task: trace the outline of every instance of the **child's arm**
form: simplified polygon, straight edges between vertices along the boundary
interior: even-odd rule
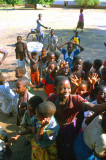
[[[61,48],[65,45],[71,42],[72,41],[69,41],[65,43],[60,44],[62,45],[57,46],[57,47],[61,52]]]
[[[75,83],[75,86],[73,90],[73,93],[77,92],[76,91],[76,90],[81,83],[81,78],[78,79],[76,75],[74,76],[72,76],[71,81],[74,85]]]
[[[69,42],[73,44],[74,44],[80,48],[80,52],[82,52],[84,49],[82,46],[76,43],[72,42]]]
[[[38,21],[40,20],[37,20],[37,23],[41,25],[39,26],[41,26],[46,29],[47,29],[49,28],[45,26]]]
[[[38,131],[36,137],[37,141],[43,140],[42,139],[42,137],[44,133],[45,126],[49,124],[49,122],[50,118],[48,117],[49,118],[44,118],[43,122],[42,120],[41,126]]]
[[[34,63],[36,64],[38,61],[38,59],[34,60],[34,58],[33,60],[29,53],[27,50],[27,52],[28,58]]]
[[[2,64],[6,57],[7,57],[8,53],[6,50],[0,49],[0,53],[4,54],[3,55],[2,59],[0,61],[0,66]]]

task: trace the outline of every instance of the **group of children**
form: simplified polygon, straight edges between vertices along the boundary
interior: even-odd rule
[[[84,49],[80,44],[80,38],[76,32],[75,36],[71,38],[71,41],[62,44],[58,46],[54,49],[48,45],[48,48],[43,47],[40,55],[35,52],[29,53],[26,45],[22,41],[22,37],[20,36],[17,37],[16,49],[16,58],[18,61],[18,66],[15,70],[17,80],[16,81],[16,95],[9,86],[9,83],[5,81],[3,74],[0,74],[0,100],[2,104],[1,110],[5,113],[10,113],[10,117],[12,114],[12,110],[15,109],[17,116],[17,126],[21,126],[23,130],[15,136],[10,139],[8,144],[2,136],[4,132],[2,128],[0,128],[0,159],[3,160],[5,159],[5,150],[3,146],[11,144],[23,135],[26,135],[27,142],[31,144],[32,148],[32,152],[31,157],[32,160],[104,160],[106,157],[106,65],[103,61],[99,59],[95,59],[93,62],[89,60],[83,61],[79,55]],[[37,96],[37,90],[35,91],[36,88],[44,88],[47,98],[44,102],[40,96]],[[28,78],[25,63],[30,63],[31,74],[30,78]],[[60,60],[60,54],[63,53],[64,60]],[[67,44],[67,49],[61,47]],[[51,34],[53,37],[54,30],[51,30]],[[29,57],[30,62],[27,61]],[[58,51],[58,48],[61,52]]]

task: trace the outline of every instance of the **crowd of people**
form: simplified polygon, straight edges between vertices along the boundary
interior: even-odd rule
[[[76,30],[75,34],[68,42],[58,45],[58,38],[52,28],[48,40],[48,47],[43,47],[40,54],[36,52],[29,52],[26,44],[22,42],[22,37],[18,36],[15,50],[18,67],[15,69],[16,83],[16,95],[9,86],[9,82],[5,80],[3,73],[0,73],[0,94],[1,110],[10,117],[13,115],[13,110],[15,110],[17,116],[16,119],[16,125],[22,127],[22,131],[11,137],[9,141],[6,133],[0,125],[0,160],[5,160],[6,156],[12,156],[7,154],[6,149],[10,152],[9,145],[15,141],[17,141],[21,136],[26,135],[27,144],[31,144],[32,148],[31,159],[34,160],[106,160],[106,60],[96,59],[93,62],[89,60],[82,61],[82,58],[78,55],[85,49],[80,45],[81,41]],[[42,16],[40,13],[37,22],[37,28],[41,34],[41,41],[44,42],[44,33],[41,28],[47,29],[47,27],[43,25],[41,20]],[[47,97],[44,101],[43,97],[37,96],[37,92],[36,88],[44,88]],[[83,29],[84,20],[82,16],[83,9],[81,9],[80,19],[76,29],[80,27]],[[0,53],[4,54],[0,64],[1,64],[9,52],[0,49]],[[30,79],[28,76],[26,65],[30,63]],[[59,58],[62,54],[64,58]],[[62,47],[67,46],[66,49]]]

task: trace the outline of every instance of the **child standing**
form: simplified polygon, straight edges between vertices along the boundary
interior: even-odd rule
[[[24,66],[22,67],[26,68],[26,62],[27,64],[26,57],[26,46],[22,41],[22,37],[21,36],[17,36],[17,43],[15,44],[16,48],[16,50],[15,48],[17,62],[18,66]]]
[[[23,102],[26,102],[27,104],[27,102],[30,98],[34,96],[33,94],[32,96],[32,94],[28,92],[29,80],[25,77],[21,77],[23,78],[19,78],[16,83],[16,89],[17,93],[14,99],[14,104],[13,104],[16,110],[17,114],[17,125],[20,125],[21,119],[22,121],[21,110],[21,106]]]
[[[38,62],[37,53],[36,52],[32,52],[31,55],[31,57],[27,51],[28,58],[30,59],[30,63],[31,75],[31,81],[33,85],[35,81],[36,85],[40,84],[39,83],[39,72],[37,64]]]
[[[45,91],[48,97],[51,93],[55,93],[54,88],[54,80],[56,76],[57,64],[54,60],[53,62],[50,62],[48,66],[48,74],[45,75],[40,83],[40,85],[37,85],[36,88],[43,88],[41,87],[45,86]]]
[[[53,102],[56,106],[56,110],[55,117],[58,122],[59,122],[60,126],[60,130],[58,135],[57,142],[58,148],[59,158],[63,160],[74,160],[72,145],[73,145],[73,141],[75,137],[76,131],[75,118],[78,112],[84,109],[85,110],[90,110],[96,112],[94,113],[99,113],[105,110],[106,110],[106,104],[104,104],[94,105],[88,102],[80,96],[78,95],[71,95],[71,88],[70,83],[67,77],[62,76],[60,80],[60,76],[59,75],[59,80],[57,85],[56,86],[56,94],[52,94],[49,98],[48,96],[48,100]],[[57,76],[55,80],[58,78]]]
[[[79,20],[75,31],[79,28],[83,29],[82,30],[83,33],[84,24],[84,20],[83,9],[80,9],[80,11]]]
[[[47,52],[45,48],[42,48],[41,55],[39,55],[38,60],[39,64],[39,68],[40,80],[42,77],[42,66],[44,66],[46,62],[47,58],[46,53]]]
[[[55,111],[56,113],[56,108],[54,104],[52,102],[48,101],[49,102],[44,102],[39,105],[38,106],[36,111],[36,115],[37,121],[36,120],[35,124],[37,128],[37,132],[34,136],[33,140],[32,141],[32,160],[57,160],[57,154],[56,143],[56,139],[59,129],[59,125],[55,118],[54,117]]]
[[[57,47],[57,45],[58,39],[56,35],[55,37],[55,33],[54,29],[51,29],[50,36],[49,34],[48,40],[48,44],[47,51],[48,49],[53,52],[56,51]]]
[[[75,33],[75,36],[72,37],[70,41],[74,40],[74,44],[75,43],[80,45],[80,35],[79,37],[77,30]],[[78,47],[75,46],[74,48],[76,49]]]
[[[61,51],[64,56],[64,60],[69,63],[69,69],[73,68],[72,61],[73,63],[73,58],[85,49],[81,46],[73,42],[69,41],[69,42],[64,43],[58,46],[57,48]],[[78,46],[80,48],[78,49],[74,50],[74,45]],[[67,44],[67,50],[63,48],[61,48],[65,45]]]
[[[82,65],[82,69],[85,73],[83,78],[84,80],[88,80],[88,77],[91,77],[92,73],[90,70],[92,66],[92,62],[88,60],[87,60],[83,62]]]
[[[10,116],[12,116],[12,112],[13,108],[12,109],[13,100],[15,96],[14,92],[10,89],[9,85],[6,81],[5,83],[5,79],[3,75],[1,73],[0,76],[0,101],[2,104],[1,105],[1,109],[4,113],[8,114],[8,112]]]
[[[101,73],[100,69],[103,64],[103,61],[99,59],[95,59],[93,62],[93,71],[91,72],[97,73],[99,76],[100,79]]]

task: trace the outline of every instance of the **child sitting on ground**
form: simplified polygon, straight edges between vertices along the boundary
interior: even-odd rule
[[[86,128],[84,131],[85,132],[80,133],[77,137],[74,142],[74,150],[77,160],[105,160],[106,158],[106,113],[102,114],[104,115],[100,115],[96,117],[95,118]]]
[[[36,85],[40,84],[39,83],[39,72],[37,64],[38,62],[37,53],[36,52],[32,52],[30,57],[30,55],[27,50],[28,59],[29,58],[30,59],[30,63],[31,75],[31,81],[33,85],[35,81]]]
[[[32,160],[57,160],[57,154],[56,143],[56,139],[59,129],[59,125],[54,116],[55,112],[56,112],[56,108],[54,104],[52,102],[48,101],[42,103],[37,106],[36,115],[37,120],[33,121],[33,125],[36,125],[37,129],[37,133],[35,134],[33,139],[32,142]],[[34,118],[33,116],[32,118]]]
[[[27,104],[27,102],[30,98],[34,96],[33,94],[32,96],[32,94],[28,92],[29,81],[26,77],[22,77],[18,79],[16,83],[16,89],[17,93],[15,97],[14,98],[14,104],[13,104],[16,110],[17,114],[17,125],[19,126],[22,119],[22,116],[19,115],[21,115],[20,111],[21,113],[21,108],[20,108],[22,104],[22,102],[26,102]]]
[[[26,62],[27,64],[26,57],[26,46],[22,41],[22,37],[21,36],[17,36],[17,43],[15,44],[16,48],[16,50],[15,48],[17,62],[18,66],[24,66],[22,67],[26,68]]]
[[[55,93],[54,88],[54,80],[56,76],[57,64],[54,60],[53,62],[50,62],[48,66],[48,74],[45,75],[40,83],[40,85],[37,85],[36,88],[43,88],[41,87],[45,86],[45,91],[48,97],[51,93]]]
[[[42,48],[41,54],[39,55],[38,59],[39,65],[39,69],[40,79],[42,79],[42,66],[45,65],[47,58],[46,52],[47,52],[45,48]]]
[[[83,62],[82,65],[82,70],[85,72],[84,77],[83,79],[87,81],[88,81],[88,77],[91,77],[92,73],[90,70],[92,66],[92,62],[88,60],[87,60]]]
[[[57,140],[57,144],[59,156],[60,159],[65,160],[74,160],[73,149],[72,150],[73,143],[74,137],[75,139],[76,131],[75,118],[78,112],[82,110],[89,110],[93,111],[97,114],[106,110],[106,103],[104,104],[94,105],[88,102],[80,96],[78,95],[72,95],[71,92],[71,88],[70,83],[67,77],[63,76],[59,76],[59,81],[57,81],[59,83],[57,83],[55,88],[56,90],[56,94],[52,94],[52,95],[48,97],[48,100],[53,102],[56,106],[56,110],[55,117],[57,121],[58,121],[60,125],[60,129]],[[56,82],[56,80],[58,77],[56,77],[55,80]],[[55,85],[55,82],[54,83]]]
[[[3,75],[1,73],[0,75],[0,95],[1,109],[4,113],[9,114],[9,116],[12,116],[12,112],[13,108],[12,109],[13,100],[15,96],[15,94],[10,88],[8,83],[4,81],[6,80],[5,79]]]

